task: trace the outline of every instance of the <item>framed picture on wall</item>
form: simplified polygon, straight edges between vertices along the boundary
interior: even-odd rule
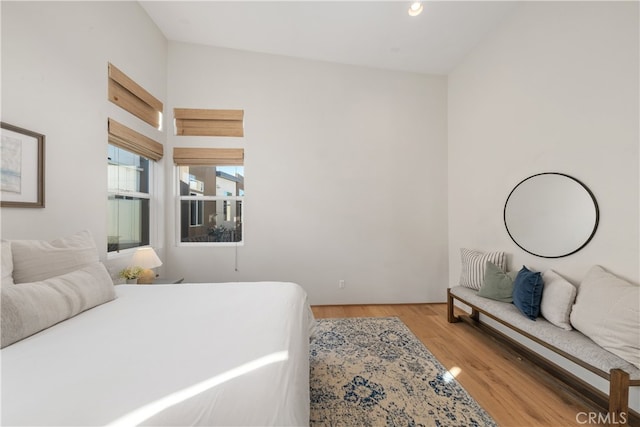
[[[44,208],[44,150],[45,136],[41,134],[5,123],[0,121],[1,128],[0,149],[0,207]]]

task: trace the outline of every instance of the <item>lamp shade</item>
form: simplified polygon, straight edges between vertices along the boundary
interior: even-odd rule
[[[141,267],[145,269],[150,269],[158,267],[163,264],[152,247],[144,247],[137,250],[133,256],[132,261],[132,265]]]

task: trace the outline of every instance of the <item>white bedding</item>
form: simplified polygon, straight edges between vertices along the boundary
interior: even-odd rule
[[[155,285],[147,286],[127,285],[116,286],[117,298],[1,350],[2,425],[244,425],[309,425],[309,386],[308,331],[312,321],[305,292],[296,284],[273,282],[246,283]]]

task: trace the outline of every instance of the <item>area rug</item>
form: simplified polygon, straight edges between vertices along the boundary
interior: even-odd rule
[[[310,345],[310,381],[311,403],[310,426],[406,426],[496,426],[495,422],[455,380],[399,318],[346,318],[342,319],[318,319],[313,338]]]

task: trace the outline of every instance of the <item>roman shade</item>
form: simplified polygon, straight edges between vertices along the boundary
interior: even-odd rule
[[[174,108],[174,114],[176,135],[191,136],[219,136],[240,137],[244,137],[243,124],[244,110],[225,110]]]
[[[218,148],[187,148],[175,147],[173,154],[174,163],[179,166],[203,166],[205,165],[212,166],[243,165],[244,159],[244,149]]]
[[[111,63],[108,63],[108,99],[115,104],[149,124],[158,129],[160,128],[162,110],[164,104],[139,85]]]
[[[109,143],[139,155],[155,161],[160,160],[163,156],[163,145],[160,143],[137,132],[112,119],[108,118],[108,139]]]

